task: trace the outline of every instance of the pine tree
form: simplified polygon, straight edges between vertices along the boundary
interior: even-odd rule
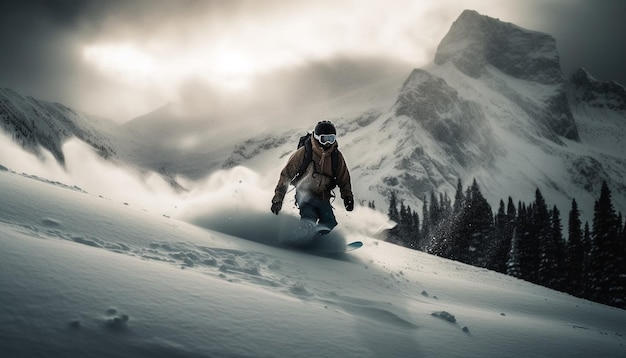
[[[508,254],[507,265],[507,272],[506,270],[507,275],[518,278],[521,278],[521,269],[519,260],[518,239],[517,231],[518,230],[514,229],[512,235],[511,246],[510,250]]]
[[[494,235],[489,252],[489,261],[488,268],[502,273],[506,272],[507,257],[510,250],[511,243],[506,231],[507,231],[508,218],[506,213],[504,201],[500,200],[499,208],[497,213],[494,218]]]
[[[567,255],[565,242],[562,233],[562,225],[560,216],[560,212],[555,204],[552,210],[551,224],[552,228],[551,233],[551,237],[555,250],[555,264],[554,271],[551,275],[552,280],[551,287],[561,291],[565,288],[567,279],[566,264],[567,259],[566,258]]]
[[[617,215],[616,215],[611,202],[611,193],[606,182],[603,182],[599,199],[595,202],[592,232],[592,245],[590,261],[591,271],[591,278],[589,282],[589,293],[593,299],[599,302],[611,305],[618,305],[623,304],[624,297],[615,297],[615,291],[621,289],[620,277],[623,258],[619,258],[620,246],[620,242],[617,235],[618,231]]]
[[[532,282],[536,282],[539,259],[539,246],[533,227],[534,225],[532,213],[532,205],[527,206],[520,202],[518,212],[517,229],[519,258],[520,270],[521,274],[520,278]]]
[[[465,227],[466,217],[465,213],[466,211],[466,203],[465,196],[463,192],[462,183],[458,178],[454,204],[451,207],[451,212],[448,218],[448,225],[446,226],[445,235],[449,242],[449,246],[448,258],[455,260],[462,261],[461,253],[466,251],[465,243],[463,240],[462,234]]]
[[[592,252],[592,243],[591,232],[590,227],[588,222],[585,222],[583,233],[583,238],[582,243],[584,254],[583,267],[582,280],[581,285],[582,297],[585,298],[590,299],[592,295],[591,289],[593,276],[592,273],[593,268],[592,261],[591,250]]]
[[[626,300],[626,222],[623,227],[620,223],[622,233],[619,238],[619,250],[618,257],[620,257],[620,273],[621,271],[620,279],[618,285],[616,289],[615,296],[619,300],[615,300],[615,306],[622,308],[626,308],[626,302],[623,301]],[[619,299],[621,296],[621,302]]]
[[[454,204],[452,208],[453,213],[458,214],[461,212],[465,204],[465,197],[463,193],[462,183],[460,179],[459,180],[458,178],[457,185]]]
[[[487,245],[491,240],[493,228],[493,214],[490,206],[483,196],[475,178],[469,190],[470,195],[466,196],[469,204],[467,206],[469,214],[467,219],[469,219],[468,226],[470,238],[470,246],[469,250],[470,258],[469,263],[475,266],[482,267],[486,267],[487,260],[486,253]]]
[[[404,204],[404,200],[400,200],[400,205],[399,218],[398,223],[402,225],[402,226],[406,226],[408,214],[406,206]]]
[[[434,192],[431,192],[430,205],[429,213],[430,213],[430,220],[431,235],[437,240],[441,240],[441,235],[440,231],[442,218],[441,217],[441,208],[437,197]]]
[[[403,246],[407,247],[411,247],[411,235],[412,215],[410,207],[404,205],[404,201],[402,199],[400,202],[400,210],[399,229],[400,241]]]
[[[528,280],[535,283],[543,284],[548,279],[541,276],[546,274],[545,268],[541,273],[541,264],[546,255],[554,254],[549,244],[551,232],[550,217],[545,200],[540,190],[536,188],[535,199],[533,203],[532,218],[531,240],[530,252],[527,252],[527,263],[530,270]]]
[[[626,308],[626,241],[626,231],[622,225],[620,220],[619,226],[621,233],[618,239],[618,249],[619,269],[621,274],[619,276],[618,283],[615,288],[613,304],[617,307]]]
[[[388,216],[390,220],[397,224],[390,229],[386,230],[385,235],[385,239],[391,242],[398,243],[400,240],[400,226],[399,228],[400,220],[400,214],[397,207],[397,197],[395,191],[391,191],[389,197],[389,201]]]
[[[446,227],[450,225],[450,220],[452,212],[452,204],[450,199],[446,192],[442,195],[440,195],[440,217],[441,225]],[[444,230],[444,228],[441,229]]]
[[[573,199],[569,215],[568,228],[568,251],[567,255],[568,277],[568,292],[573,295],[580,297],[583,296],[582,288],[583,278],[583,271],[585,255],[585,248],[583,244],[583,234],[581,226],[580,214],[576,200]]]
[[[515,273],[515,277],[519,277],[520,273],[518,243],[519,239],[515,236],[515,243],[513,241],[516,230],[517,213],[513,199],[509,196],[506,212],[503,216],[503,203],[501,201],[499,210],[494,221],[494,232],[497,239],[493,240],[499,243],[496,246],[502,251],[497,251],[493,260],[493,268],[497,271],[511,275],[512,269]],[[515,244],[515,250],[512,249]]]
[[[473,229],[471,220],[474,215],[471,199],[471,191],[469,186],[465,191],[463,205],[460,209],[460,211],[457,215],[453,233],[454,247],[455,248],[454,255],[455,259],[463,263],[472,264],[473,258],[474,247],[472,247]]]
[[[394,222],[399,223],[400,217],[400,213],[398,212],[397,203],[397,197],[395,191],[391,191],[390,196],[390,200],[388,212],[388,216],[390,220]]]
[[[423,199],[422,214],[422,229],[421,231],[422,235],[422,239],[427,252],[431,252],[432,248],[431,249],[432,241],[431,231],[430,218],[430,214],[428,208],[428,204],[425,195]]]
[[[521,262],[522,261],[521,256],[522,256],[521,252],[525,244],[526,236],[530,235],[527,229],[528,225],[527,223],[528,217],[525,204],[520,201],[518,203],[517,216],[515,224],[515,228],[517,239],[517,245],[518,259],[520,267],[520,278],[524,279],[524,275],[523,268]]]
[[[516,225],[517,215],[515,205],[512,198],[509,196],[507,207],[507,223],[505,227],[505,233],[506,241],[510,247]]]
[[[423,249],[422,244],[422,237],[420,229],[420,219],[419,215],[417,211],[413,211],[412,218],[412,222],[411,226],[412,232],[411,248],[418,250],[422,250]]]
[[[588,221],[587,223],[586,221],[585,224],[583,234],[583,243],[582,241],[584,251],[585,253],[585,260],[589,261],[591,253],[592,243],[591,232]],[[585,266],[583,267],[587,268],[590,264],[587,262]]]

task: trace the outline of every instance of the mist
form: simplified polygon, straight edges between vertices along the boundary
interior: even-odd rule
[[[60,184],[69,189],[78,191],[140,210],[153,215],[170,217],[194,224],[201,227],[265,244],[281,245],[301,235],[304,226],[300,220],[293,195],[287,195],[282,212],[277,216],[271,213],[269,208],[280,168],[261,174],[244,167],[239,167],[215,172],[201,179],[192,181],[184,178],[176,178],[186,190],[175,189],[156,172],[140,172],[129,167],[122,167],[102,159],[85,143],[75,138],[68,141],[62,147],[66,159],[64,168],[59,165],[50,153],[43,149],[40,157],[26,152],[0,132],[0,164],[12,171],[46,183]],[[354,211],[349,213],[340,205],[335,205],[335,213],[340,224],[328,237],[336,245],[343,245],[348,239],[357,240],[362,236],[371,237],[393,225],[385,215],[365,207],[357,206]]]

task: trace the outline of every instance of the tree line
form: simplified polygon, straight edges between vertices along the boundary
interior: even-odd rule
[[[567,240],[565,240],[561,214],[556,206],[549,207],[539,189],[535,192],[534,201],[528,204],[519,201],[516,205],[509,196],[507,204],[502,199],[495,214],[481,192],[476,180],[464,190],[459,179],[453,200],[446,195],[431,193],[430,198],[424,197],[421,215],[406,205],[394,192],[390,193],[388,215],[397,225],[385,233],[387,241],[446,258],[489,269],[580,297],[620,308],[626,308],[626,226],[621,213],[616,213],[612,203],[610,189],[605,181],[602,186],[599,198],[595,201],[592,225],[582,223],[577,202],[573,198],[567,221]]]

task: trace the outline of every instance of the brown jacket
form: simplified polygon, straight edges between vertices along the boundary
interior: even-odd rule
[[[311,138],[312,150],[313,154],[311,162],[305,173],[303,173],[301,179],[297,181],[296,188],[298,192],[303,191],[321,199],[329,200],[331,196],[331,192],[327,187],[332,178],[332,166],[331,153],[337,146],[336,142],[329,148],[325,150],[316,139]],[[274,201],[282,201],[292,180],[296,175],[304,159],[306,147],[302,146],[291,155],[286,165],[281,172],[279,180],[275,190]],[[340,190],[341,198],[353,198],[350,179],[350,175],[342,153],[338,150],[337,184]]]

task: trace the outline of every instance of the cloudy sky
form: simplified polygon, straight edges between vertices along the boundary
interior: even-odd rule
[[[626,28],[623,17],[626,12],[626,1],[616,0],[326,0],[306,1],[265,0],[7,0],[0,2],[0,85],[37,98],[63,103],[72,107],[122,122],[148,112],[166,103],[179,101],[199,108],[215,106],[236,98],[256,101],[302,103],[356,88],[400,72],[406,73],[433,60],[436,47],[463,9],[470,9],[530,29],[549,33],[556,38],[565,75],[583,66],[600,80],[615,80],[626,85],[626,42],[623,38]]]

